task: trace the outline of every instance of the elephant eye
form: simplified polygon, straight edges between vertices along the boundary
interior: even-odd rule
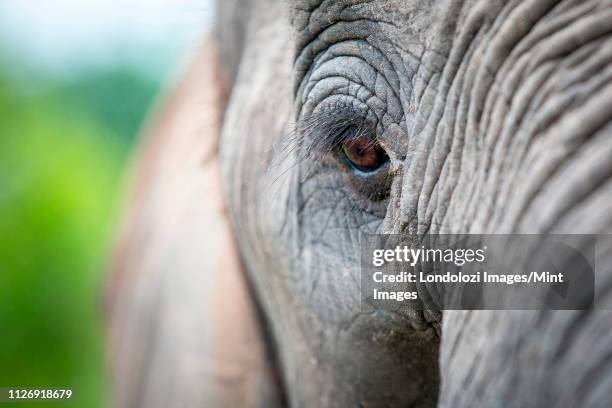
[[[390,158],[377,137],[376,118],[364,110],[356,110],[355,106],[338,103],[328,105],[322,105],[313,112],[301,115],[296,125],[296,131],[291,133],[287,140],[289,148],[299,147],[298,157],[309,175],[325,174],[324,180],[334,180],[334,188],[341,188],[355,197],[358,203],[363,203],[370,211],[374,211],[383,218],[387,210],[385,201],[389,196],[394,175]]]
[[[346,140],[342,143],[341,149],[344,156],[352,168],[361,172],[368,173],[374,172],[388,162],[389,158],[383,148],[376,142],[365,136],[359,136],[359,137]]]

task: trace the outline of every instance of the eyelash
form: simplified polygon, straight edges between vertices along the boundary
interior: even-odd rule
[[[368,121],[364,112],[358,112],[351,107],[341,104],[334,104],[327,107],[322,108],[302,119],[298,122],[293,139],[294,146],[299,146],[304,157],[310,157],[313,153],[322,154],[328,154],[339,150],[346,141],[368,134],[375,135],[374,127]]]

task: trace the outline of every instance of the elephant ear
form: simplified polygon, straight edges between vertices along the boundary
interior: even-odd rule
[[[277,378],[272,366],[256,306],[244,275],[225,210],[218,159],[218,142],[223,113],[227,99],[228,82],[220,58],[216,40],[208,39],[175,88],[166,96],[147,126],[132,169],[132,193],[129,199],[111,267],[106,293],[111,367],[113,376],[113,407],[220,406],[277,406],[282,404]]]

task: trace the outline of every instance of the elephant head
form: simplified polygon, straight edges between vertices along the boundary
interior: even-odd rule
[[[604,312],[498,311],[393,312],[361,309],[359,277],[360,238],[363,233],[430,234],[487,233],[609,233],[612,226],[612,19],[612,2],[605,0],[469,0],[459,1],[385,0],[256,0],[244,1],[219,1],[215,37],[228,90],[221,117],[219,149],[224,193],[237,246],[256,301],[261,308],[268,346],[281,379],[275,385],[290,406],[484,406],[575,406],[579,401],[605,407],[612,385],[612,316]],[[609,301],[612,274],[607,273],[598,296]],[[610,273],[612,251],[603,269]]]
[[[296,406],[318,403],[329,406],[415,404],[430,405],[439,395],[438,352],[442,379],[440,402],[449,406],[536,405],[545,397],[562,402],[595,394],[612,376],[612,367],[581,353],[581,333],[591,332],[601,349],[612,350],[611,336],[597,329],[609,316],[574,312],[463,312],[396,314],[380,311],[363,313],[359,306],[359,246],[362,233],[606,233],[612,224],[612,137],[612,3],[605,1],[292,1],[282,5],[262,1],[250,5],[240,58],[224,120],[221,147],[226,190],[242,254],[276,341],[288,398]],[[567,380],[576,366],[609,375]]]

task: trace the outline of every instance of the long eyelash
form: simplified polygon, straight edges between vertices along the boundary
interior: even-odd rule
[[[371,137],[371,144],[375,145],[374,128],[368,120],[365,113],[356,111],[353,106],[348,106],[343,103],[336,103],[320,109],[302,120],[285,136],[280,141],[273,149],[277,151],[269,169],[270,172],[274,167],[278,170],[276,180],[280,178],[296,165],[309,159],[315,160],[340,148],[345,142],[365,136]],[[296,159],[286,168],[280,169],[284,160],[292,156]],[[307,170],[303,177],[308,178],[310,172]]]
[[[342,104],[336,104],[318,110],[301,121],[292,134],[288,144],[299,150],[299,155],[302,159],[309,158],[316,154],[324,154],[332,152],[348,141],[367,136],[371,137],[373,143],[375,143],[373,132],[373,128],[363,112],[357,112],[353,107]]]

